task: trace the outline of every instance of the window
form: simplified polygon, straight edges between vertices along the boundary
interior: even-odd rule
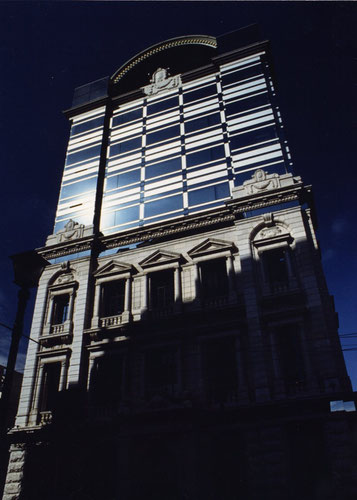
[[[267,93],[261,93],[255,95],[248,98],[242,99],[232,102],[226,104],[226,115],[229,116],[238,113],[246,112],[255,108],[269,105],[269,99]]]
[[[148,179],[181,170],[181,158],[172,158],[174,159],[169,159],[159,163],[156,163],[146,166],[145,174],[145,178]]]
[[[193,190],[188,192],[188,197],[189,205],[192,206],[204,203],[206,203],[225,198],[230,197],[230,193],[229,184],[226,182],[211,186],[210,186],[199,189]]]
[[[146,140],[146,144],[149,145],[153,144],[157,142],[167,140],[180,135],[180,129],[179,125],[174,125],[176,126],[169,127],[147,134]]]
[[[66,161],[66,166],[72,165],[72,164],[86,160],[96,157],[100,155],[101,146],[100,144],[98,145],[84,149],[80,151],[69,154],[68,155]]]
[[[142,118],[142,108],[138,108],[133,110],[117,115],[113,118],[112,124],[113,128],[119,125],[121,125],[125,123],[130,122],[134,120]]]
[[[150,305],[151,309],[164,309],[169,307],[173,305],[174,301],[174,270],[166,270],[153,273],[150,276]]]
[[[109,282],[102,285],[102,317],[106,317],[115,316],[122,314],[124,310],[125,288],[125,280],[114,280],[116,281]]]
[[[58,325],[63,323],[68,319],[70,296],[69,294],[58,295],[54,296],[52,319],[51,323],[54,325]]]
[[[145,204],[145,217],[150,217],[164,213],[179,210],[183,208],[183,198],[181,194],[179,195],[171,196],[163,198],[159,200],[151,202]]]
[[[186,133],[188,133],[204,129],[204,128],[215,125],[220,124],[221,122],[220,114],[218,113],[213,113],[215,114],[205,115],[207,116],[197,118],[186,122],[185,125],[185,129]]]
[[[142,141],[141,137],[137,137],[132,139],[121,142],[114,145],[111,145],[110,150],[110,156],[112,156],[128,152],[134,150],[138,148],[141,148],[142,142]]]
[[[228,402],[234,400],[237,388],[237,375],[236,364],[235,343],[233,338],[225,338],[206,343],[203,347],[205,385],[208,399],[215,402]]]
[[[304,381],[305,377],[305,371],[300,334],[299,326],[292,324],[290,325],[279,328],[276,333],[276,338],[279,361],[282,376],[288,384],[288,386],[291,385],[291,389],[297,384]]]
[[[225,158],[224,146],[220,145],[189,154],[186,156],[187,167],[190,167],[201,164],[216,160],[221,158]]]
[[[232,73],[222,75],[222,81],[224,85],[226,85],[237,82],[238,83],[242,82],[242,80],[254,77],[255,76],[262,76],[263,69],[260,64],[255,64],[249,67],[231,72]]]
[[[50,411],[54,409],[57,399],[59,389],[59,385],[61,369],[61,362],[55,362],[53,363],[45,363],[44,368],[42,383],[40,402],[40,411]]]
[[[104,122],[104,116],[100,116],[102,117],[95,118],[82,123],[77,124],[73,123],[71,130],[71,136],[74,135],[91,130],[92,129],[102,126]]]
[[[230,137],[230,147],[231,151],[241,148],[251,146],[259,142],[267,141],[272,140],[277,138],[277,134],[276,129],[274,124],[258,128]],[[246,124],[249,126],[249,123]]]
[[[130,184],[136,183],[140,182],[140,169],[131,170],[126,172],[121,173],[118,175],[107,177],[106,182],[106,190],[110,190],[115,189],[126,186]]]
[[[117,355],[107,356],[97,357],[94,362],[90,376],[91,377],[90,390],[92,396],[92,400],[95,405],[109,407],[115,407],[118,402],[122,399],[123,360],[121,356]]]
[[[195,90],[189,91],[184,92],[183,97],[185,105],[186,104],[205,97],[212,96],[212,97],[216,95],[217,91],[217,89],[216,84],[212,84],[205,87],[202,87]]]
[[[225,259],[215,259],[209,261],[203,262],[199,265],[201,288],[201,295],[203,299],[213,299],[216,297],[228,295],[228,279]]]
[[[61,195],[61,199],[66,198],[77,196],[81,194],[96,189],[97,179],[95,176],[90,178],[86,179],[74,183],[68,184],[62,186]]]
[[[288,284],[289,279],[288,266],[288,248],[279,248],[263,252],[262,257],[265,279],[269,284],[273,292],[280,288],[285,288]]]
[[[147,112],[148,116],[161,111],[168,110],[168,109],[178,107],[179,104],[178,97],[174,97],[161,101],[152,103],[152,104],[149,103],[147,108]]]
[[[153,350],[146,353],[146,370],[147,392],[149,396],[153,395],[156,393],[173,394],[176,392],[177,384],[177,352],[173,349],[162,348],[164,349]]]

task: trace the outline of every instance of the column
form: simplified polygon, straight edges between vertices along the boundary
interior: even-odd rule
[[[125,313],[127,310],[128,312],[130,311],[131,293],[131,277],[130,277],[126,279],[125,286],[125,292],[124,309]]]
[[[65,360],[61,361],[60,381],[59,384],[59,391],[62,391],[66,389],[67,374],[68,368],[68,359],[66,358]]]
[[[181,311],[182,301],[182,297],[181,276],[181,271],[180,267],[178,267],[174,269],[174,295],[175,311],[179,312]]]
[[[101,286],[98,282],[95,286],[94,304],[93,311],[93,315],[91,325],[92,328],[98,328],[99,326],[100,305],[101,299],[100,301],[101,291]]]
[[[49,299],[49,303],[46,320],[43,330],[43,335],[49,335],[51,332],[51,320],[53,312],[54,302],[54,295],[50,295]]]
[[[49,305],[47,317],[46,322],[46,326],[51,324],[51,320],[53,311],[54,303],[54,295],[50,295],[49,301]]]
[[[233,258],[230,254],[226,259],[226,266],[228,282],[229,290],[229,296],[231,300],[234,297],[235,291],[235,276],[233,262]]]
[[[28,425],[35,425],[37,424],[38,412],[39,402],[40,404],[41,389],[43,382],[44,366],[46,366],[42,363],[40,363],[38,370],[37,379],[36,377],[33,397],[32,408],[30,412],[29,417]]]
[[[277,343],[277,337],[273,332],[269,332],[269,339],[271,350],[274,375],[274,388],[275,398],[280,399],[285,396],[286,391],[285,388],[285,384],[283,380],[281,375],[281,371],[279,361],[279,355]]]
[[[199,275],[198,266],[195,262],[192,267],[193,288],[195,292],[194,300],[198,302],[200,299],[200,284]]]
[[[148,276],[146,273],[142,278],[142,286],[141,301],[142,305],[141,309],[145,312],[148,308]]]
[[[70,321],[72,321],[73,317],[74,302],[74,298],[75,294],[74,290],[72,290],[69,295],[69,302],[68,319]]]
[[[122,314],[122,321],[125,322],[129,321],[130,317],[131,294],[131,276],[130,276],[126,279],[125,283],[124,304],[124,310]]]
[[[244,367],[244,358],[242,350],[243,349],[241,339],[237,337],[235,342],[236,354],[237,371],[238,385],[238,403],[248,402],[249,399],[248,394],[248,389],[247,384]]]
[[[66,322],[68,326],[68,332],[71,333],[73,325],[73,320],[74,300],[74,290],[72,290],[69,295],[69,301],[68,314]]]
[[[87,390],[89,390],[90,386],[90,382],[92,370],[94,365],[95,357],[92,357],[92,355],[89,359],[88,375],[87,380]]]

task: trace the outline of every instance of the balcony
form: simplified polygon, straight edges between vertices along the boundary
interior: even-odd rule
[[[100,319],[100,327],[103,328],[114,328],[121,325],[126,322],[124,318],[123,319],[123,314],[119,314],[121,315],[117,315],[101,318]]]
[[[52,421],[52,411],[41,411],[39,414],[39,425],[43,426],[46,425],[50,424]]]
[[[43,335],[39,338],[40,344],[44,347],[53,347],[57,345],[70,344],[72,341],[72,331],[73,325],[71,321],[68,320],[62,323],[56,324],[46,325],[43,330]]]
[[[174,305],[172,304],[173,305],[163,307],[161,308],[155,308],[150,310],[149,313],[151,319],[154,320],[161,320],[169,318],[174,314]]]
[[[223,307],[225,307],[230,304],[229,296],[227,295],[216,295],[218,296],[203,297],[201,302],[204,309],[219,309]]]

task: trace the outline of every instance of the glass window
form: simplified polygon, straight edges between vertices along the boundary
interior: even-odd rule
[[[255,65],[248,68],[238,70],[233,72],[226,75],[222,75],[222,82],[224,86],[235,82],[239,83],[241,81],[245,79],[260,75],[262,74],[262,68],[260,64]]]
[[[237,384],[237,373],[236,364],[235,343],[233,338],[227,338],[208,342],[203,347],[203,364],[204,370],[206,391],[208,399],[214,402],[220,403],[233,401],[236,396]]]
[[[124,311],[125,289],[125,280],[114,280],[116,281],[109,282],[102,285],[102,292],[101,315],[103,317],[107,317],[119,315]]]
[[[255,144],[259,142],[275,139],[278,137],[276,131],[274,123],[272,125],[242,133],[238,135],[234,136],[230,138],[230,146],[231,150],[233,150]]]
[[[174,126],[163,129],[150,133],[147,134],[146,141],[147,145],[151,145],[151,144],[171,138],[180,135],[180,128],[178,124]]]
[[[147,110],[147,114],[148,116],[152,114],[157,113],[161,111],[176,107],[178,107],[179,103],[178,96],[176,96],[165,100],[153,103],[152,104],[148,103]]]
[[[54,363],[46,363],[44,366],[40,402],[40,411],[49,411],[54,410],[57,401],[61,369],[61,362],[56,362]]]
[[[78,195],[87,191],[93,190],[96,188],[97,178],[94,177],[78,182],[62,186],[60,199],[62,199]]]
[[[174,271],[172,270],[159,271],[161,272],[152,273],[150,276],[150,308],[155,309],[165,308],[173,305],[174,299]]]
[[[183,208],[183,202],[182,195],[173,196],[161,199],[157,201],[151,202],[145,204],[145,217],[149,217],[163,213],[171,211],[178,210]]]
[[[137,137],[132,139],[124,141],[121,142],[111,146],[110,149],[110,156],[112,156],[124,153],[141,147],[142,143],[142,141],[141,137]]]
[[[262,256],[265,278],[273,289],[277,287],[287,285],[289,278],[287,264],[287,255],[288,249],[284,248],[279,248],[265,251]]]
[[[268,94],[266,92],[244,99],[242,99],[226,104],[226,115],[229,116],[238,113],[250,110],[251,109],[269,104],[270,104],[269,97],[268,99]]]
[[[150,396],[154,393],[174,394],[177,386],[177,369],[176,352],[172,349],[161,349],[159,350],[153,350],[146,353],[145,363],[146,373],[147,391]]]
[[[102,126],[104,122],[104,116],[100,116],[102,117],[95,118],[82,123],[77,124],[73,124],[72,126],[70,135],[72,136],[92,129]]]
[[[62,324],[68,319],[69,305],[70,298],[69,294],[64,294],[62,295],[58,295],[54,296],[53,310],[52,315],[52,319],[51,323],[54,325]]]
[[[207,127],[215,125],[221,123],[220,114],[221,113],[215,113],[202,117],[198,118],[188,121],[185,122],[185,132],[188,133],[206,128]]]
[[[84,149],[80,151],[68,154],[66,161],[66,166],[71,165],[75,163],[90,159],[100,155],[101,147],[100,143],[99,145]]]
[[[201,294],[203,299],[208,299],[228,295],[228,279],[225,259],[215,259],[209,261],[203,262],[199,265],[201,289]]]
[[[107,177],[106,184],[106,190],[116,189],[116,188],[125,186],[136,182],[140,182],[140,169],[136,169],[131,171],[122,173],[118,175]]]
[[[134,206],[124,209],[115,212],[115,221],[114,225],[118,225],[126,223],[134,220],[138,220],[139,218],[139,205],[135,206]]]
[[[196,205],[213,201],[218,199],[222,199],[230,196],[230,191],[228,183],[224,183],[192,191],[188,191],[188,197],[189,205]]]
[[[299,334],[299,329],[297,325],[291,324],[277,330],[277,339],[279,358],[279,362],[283,377],[288,382],[296,382],[303,381],[305,377],[305,372],[304,365],[301,342]]]
[[[211,96],[216,95],[217,91],[217,89],[216,84],[212,84],[205,87],[200,88],[196,90],[184,92],[183,97],[185,105],[186,104],[193,101],[209,96]]]
[[[181,169],[181,158],[172,158],[174,159],[167,160],[163,162],[152,164],[146,167],[145,172],[145,176],[147,180],[153,177],[170,173]]]
[[[134,120],[143,118],[142,117],[142,107],[114,116],[112,122],[112,127],[115,127]]]
[[[202,150],[187,155],[186,159],[187,167],[189,167],[203,163],[205,163],[225,157],[224,146],[220,145],[221,146],[217,146]]]
[[[121,356],[117,355],[112,355],[95,358],[90,376],[90,391],[93,403],[100,406],[105,406],[106,408],[115,407],[117,403],[121,400],[123,365],[123,360]]]

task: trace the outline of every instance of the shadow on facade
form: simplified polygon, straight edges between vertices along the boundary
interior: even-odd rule
[[[128,325],[124,340],[118,343],[115,331],[106,337],[105,349],[88,342],[86,354],[89,375],[83,374],[82,384],[53,395],[50,409],[52,421],[43,427],[34,443],[29,442],[23,499],[39,499],[138,500],[144,498],[162,500],[308,499],[315,500],[353,499],[354,486],[347,482],[342,471],[351,468],[351,451],[346,454],[338,446],[339,439],[345,440],[355,422],[341,414],[331,418],[328,403],[351,390],[340,350],[331,298],[322,291],[319,306],[310,306],[302,263],[316,259],[316,270],[320,269],[317,253],[309,241],[303,241],[292,248],[280,245],[257,251],[257,258],[242,260],[237,274],[219,258],[199,264],[196,285],[198,296],[190,303],[164,301],[170,291],[164,279],[158,282],[162,294],[141,323]],[[316,289],[324,289],[323,274],[316,271]]]

